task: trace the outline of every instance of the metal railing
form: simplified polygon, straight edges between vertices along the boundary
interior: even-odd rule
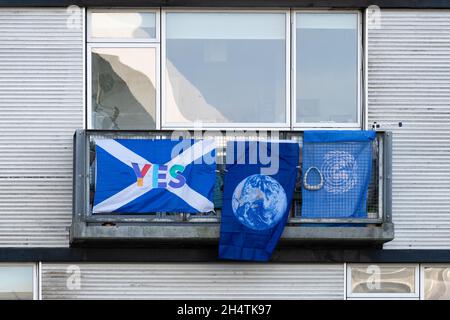
[[[256,131],[236,132],[234,135],[224,131],[207,131],[207,139],[215,138],[217,144],[216,153],[217,159],[221,158],[216,170],[217,180],[214,192],[214,211],[209,213],[190,214],[184,213],[162,213],[158,212],[146,214],[92,214],[92,206],[95,190],[95,139],[164,139],[181,136],[197,139],[198,132],[188,131],[179,132],[159,130],[149,131],[122,131],[86,130],[77,133],[75,137],[74,166],[74,220],[94,224],[109,225],[119,223],[183,224],[188,223],[216,224],[220,222],[220,215],[222,204],[223,179],[225,166],[226,145],[227,141],[237,139],[246,139],[251,140],[277,138],[297,140],[301,149],[303,142],[303,131],[278,131],[267,134]],[[298,167],[297,183],[288,223],[292,225],[303,224],[380,224],[391,221],[390,210],[391,170],[391,133],[379,131],[372,145],[372,170],[367,199],[367,218],[327,218],[313,219],[301,218],[301,160]]]

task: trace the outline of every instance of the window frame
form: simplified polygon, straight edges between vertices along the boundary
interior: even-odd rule
[[[37,263],[25,263],[5,262],[7,263],[1,262],[0,267],[24,267],[31,266],[32,268],[32,300],[39,300],[40,298],[40,279],[39,274],[40,270],[38,267]]]
[[[299,131],[306,130],[331,130],[352,129],[359,130],[366,127],[367,107],[365,91],[367,87],[362,83],[366,76],[363,66],[365,60],[362,55],[367,53],[363,45],[366,40],[363,36],[363,17],[361,12],[355,9],[343,10],[315,9],[271,9],[257,8],[253,9],[201,8],[183,9],[173,8],[111,8],[88,8],[84,16],[86,21],[85,52],[86,78],[86,96],[85,109],[87,113],[85,129],[93,129],[92,112],[92,103],[90,98],[92,81],[91,74],[91,48],[96,47],[138,47],[148,45],[154,45],[157,49],[157,65],[156,94],[157,98],[155,114],[156,129],[181,130],[188,130],[201,128],[217,130],[251,130],[255,129],[264,130],[269,130],[273,129]],[[166,16],[169,13],[285,13],[285,40],[286,44],[285,55],[285,75],[286,79],[285,98],[285,121],[278,123],[198,123],[194,122],[186,123],[171,123],[167,121],[166,98],[166,38]],[[358,50],[357,55],[358,59],[357,74],[357,122],[353,123],[297,123],[296,86],[296,13],[331,14],[342,13],[353,14],[357,15]],[[91,28],[92,14],[97,12],[114,12],[121,13],[144,12],[156,13],[156,37],[147,39],[119,38],[91,38]]]
[[[217,130],[225,129],[236,130],[245,130],[260,129],[258,130],[283,129],[287,130],[291,129],[291,69],[290,65],[291,43],[291,29],[290,10],[256,9],[245,9],[241,10],[235,9],[200,9],[164,9],[161,13],[161,104],[161,128],[169,130],[186,130],[203,128]],[[198,123],[194,122],[188,123],[171,123],[167,121],[166,96],[166,15],[172,13],[256,13],[283,13],[285,17],[285,95],[285,121],[278,123],[247,123],[243,122],[227,123]]]
[[[374,298],[383,299],[411,299],[418,300],[420,297],[420,281],[421,275],[420,268],[419,264],[407,263],[403,264],[393,263],[348,263],[346,273],[346,295],[348,299],[357,298],[354,300],[362,299],[362,300]],[[352,293],[352,279],[351,277],[353,268],[362,268],[367,267],[373,265],[377,266],[381,268],[386,267],[403,268],[410,267],[408,268],[414,267],[414,292],[410,293]]]
[[[87,33],[86,41],[89,43],[149,43],[159,43],[161,39],[160,40],[161,31],[160,33],[161,25],[161,9],[157,8],[128,8],[90,8],[87,10],[86,29]],[[140,13],[138,12],[147,13],[155,13],[155,33],[156,37],[147,39],[143,38],[96,38],[91,36],[91,32],[92,28],[91,24],[92,20],[92,13]]]
[[[160,100],[161,102],[160,95],[161,90],[160,83],[160,44],[151,42],[149,43],[139,43],[127,42],[121,43],[107,42],[103,42],[99,43],[87,43],[86,50],[87,58],[86,56],[87,64],[87,93],[86,97],[87,101],[87,111],[88,115],[87,122],[87,129],[95,129],[93,125],[92,93],[92,49],[99,48],[133,48],[131,49],[140,48],[154,48],[156,53],[155,66],[155,88],[156,92],[155,99],[156,100],[155,107],[155,129],[157,130],[161,129],[160,126],[160,111],[161,107]]]
[[[365,113],[363,110],[363,76],[363,70],[362,65],[363,61],[362,57],[363,49],[363,38],[362,13],[358,10],[322,10],[318,9],[314,10],[310,9],[297,9],[291,11],[291,20],[292,24],[291,37],[292,44],[291,49],[291,96],[292,106],[291,113],[292,129],[295,130],[331,129],[362,129],[363,125],[363,117]],[[353,123],[341,123],[335,122],[325,123],[317,122],[303,123],[297,122],[296,83],[296,50],[297,40],[296,35],[297,23],[296,19],[297,13],[320,14],[356,14],[357,18],[357,43],[357,114],[357,122]]]

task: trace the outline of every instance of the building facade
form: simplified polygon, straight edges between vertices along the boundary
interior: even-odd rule
[[[53,299],[190,299],[450,299],[450,77],[450,5],[442,1],[364,1],[263,1],[189,1],[189,8],[184,1],[63,1],[0,1],[0,298]],[[357,228],[327,226],[308,228],[295,212],[272,261],[265,264],[225,263],[217,259],[217,225],[206,218],[199,224],[181,217],[152,217],[150,221],[89,220],[82,209],[89,206],[89,173],[87,147],[79,142],[95,135],[145,134],[197,129],[200,121],[204,130],[277,130],[296,135],[307,129],[374,129],[381,135],[374,199],[377,214]]]

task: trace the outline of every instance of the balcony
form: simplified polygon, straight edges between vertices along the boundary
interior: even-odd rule
[[[74,135],[74,161],[73,218],[70,233],[71,244],[76,245],[96,243],[117,244],[121,243],[164,244],[170,243],[175,244],[208,244],[217,243],[219,238],[224,169],[224,164],[217,164],[217,180],[214,195],[215,211],[206,214],[166,213],[150,213],[146,215],[92,214],[92,207],[95,184],[95,139],[114,138],[133,138],[162,139],[171,137],[173,131],[125,131],[79,130]],[[320,244],[333,245],[348,244],[360,246],[381,244],[394,239],[394,228],[391,215],[391,146],[392,136],[390,132],[379,131],[372,145],[373,155],[371,180],[369,186],[367,201],[368,218],[333,218],[333,213],[329,213],[329,218],[309,219],[301,217],[301,189],[300,185],[295,191],[289,219],[280,241],[283,244],[301,245],[306,244]],[[217,159],[226,157],[226,141],[231,138],[221,131],[208,131],[208,138],[216,138],[217,146],[216,153]],[[298,141],[301,148],[303,132],[298,131],[278,131],[279,139],[293,139]],[[249,139],[258,139],[259,132],[244,136]],[[301,169],[300,167],[298,180],[301,181]],[[194,133],[190,132],[194,138]]]

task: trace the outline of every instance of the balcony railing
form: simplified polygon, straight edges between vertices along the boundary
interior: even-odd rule
[[[270,133],[254,131],[230,134],[230,132],[208,130],[207,139],[216,139],[217,176],[214,197],[214,212],[196,214],[155,212],[147,214],[93,214],[92,209],[95,187],[95,140],[100,139],[164,139],[182,136],[195,139],[202,138],[198,132],[187,131],[181,132],[159,130],[149,131],[126,131],[80,130],[75,133],[74,152],[74,213],[71,234],[71,242],[79,242],[101,240],[132,240],[177,239],[202,240],[205,234],[209,240],[217,238],[222,204],[223,178],[225,171],[226,144],[228,140],[243,139],[254,140],[271,138],[296,140],[302,149],[303,131],[279,131]],[[356,240],[374,242],[385,242],[393,239],[393,226],[391,222],[391,133],[379,131],[372,143],[372,167],[367,199],[367,218],[334,218],[332,211],[326,218],[314,219],[303,218],[301,214],[302,199],[301,194],[301,160],[298,167],[297,184],[288,222],[284,236],[293,240]],[[183,238],[179,233],[187,235]]]

